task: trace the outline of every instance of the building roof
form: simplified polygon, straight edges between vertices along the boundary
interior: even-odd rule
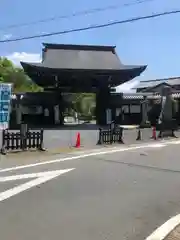
[[[44,43],[43,55],[43,59],[42,63],[25,63],[33,66],[54,69],[71,69],[76,70],[80,69],[89,70],[127,70],[141,67],[143,66],[126,65],[122,64],[115,50],[115,46],[105,46],[83,45],[76,45],[54,44],[50,44]],[[21,65],[24,65],[23,61]]]
[[[134,88],[135,89],[150,88],[156,87],[156,86],[161,84],[164,83],[165,83],[171,86],[180,85],[180,77],[175,77],[171,78],[159,79],[155,80],[141,81],[139,85]]]
[[[43,56],[43,61],[40,63],[35,63],[21,62],[24,69],[31,78],[32,73],[38,73],[40,78],[41,73],[53,72],[53,74],[61,74],[61,78],[63,72],[72,74],[79,73],[79,72],[84,74],[88,72],[96,74],[102,74],[110,76],[114,74],[120,78],[115,85],[119,85],[124,82],[130,80],[139,75],[146,69],[145,65],[141,66],[127,65],[122,64],[115,50],[115,46],[104,46],[84,45],[80,45],[52,44],[44,43]],[[36,78],[36,83],[38,84],[37,80]]]
[[[155,94],[152,92],[150,92],[146,93],[142,92],[140,93],[131,93],[133,94],[128,93],[124,93],[122,97],[124,98],[122,99],[128,99],[132,100],[135,99],[139,99],[141,100],[145,98],[148,99],[156,99],[161,98],[161,95],[159,94]],[[172,95],[173,98],[178,99],[180,98],[180,92],[173,92]]]

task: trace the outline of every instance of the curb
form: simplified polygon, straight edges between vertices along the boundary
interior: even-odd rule
[[[106,146],[107,145],[102,145],[101,148],[95,147],[88,147],[82,146],[78,148],[74,147],[66,146],[68,147],[59,147],[47,149],[47,150],[42,152],[42,151],[33,150],[23,151],[16,151],[8,152],[7,155],[0,155],[0,159],[3,158],[16,158],[20,159],[25,157],[26,155],[26,159],[28,157],[48,156],[51,156],[61,154],[79,153],[92,151],[96,151],[103,150],[109,148],[118,148],[116,147],[120,145],[118,145],[110,146],[112,145]]]
[[[109,145],[101,145],[101,147],[89,147],[81,146],[80,148],[70,147],[59,147],[47,149],[47,151],[42,152],[33,150],[25,152],[21,151],[15,152],[10,152],[5,156],[0,155],[0,159],[9,159],[11,158],[16,159],[16,158],[20,159],[24,159],[24,157],[29,158],[45,157],[57,155],[61,154],[80,153],[80,154],[85,153],[92,151],[103,151],[106,149],[117,149],[122,147],[122,146],[126,148],[127,147],[137,147],[142,145],[146,146],[147,145],[150,147],[155,147],[154,144],[155,144],[157,148],[160,147],[162,147],[163,144],[173,145],[180,144],[180,140],[160,140],[162,141],[154,142],[145,142],[133,144],[127,144],[121,145],[117,144]]]
[[[11,158],[16,159],[16,158],[20,159],[24,159],[24,157],[29,158],[36,158],[40,156],[51,156],[61,154],[66,154],[74,152],[78,152],[84,149],[85,148],[77,148],[79,149],[68,147],[63,147],[61,148],[56,148],[48,149],[45,151],[44,152],[40,151],[32,150],[26,151],[8,152],[7,155],[0,155],[0,159],[2,158],[6,159]]]
[[[180,225],[180,214],[179,214],[175,216],[170,219],[154,231],[150,236],[145,239],[148,240],[162,240],[167,239],[165,238],[169,236],[167,235],[170,235],[175,228]]]

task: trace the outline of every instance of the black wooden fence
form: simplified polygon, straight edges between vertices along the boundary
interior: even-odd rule
[[[100,127],[99,132],[99,137],[97,145],[98,144],[106,144],[119,143],[123,143],[122,137],[123,131],[123,129],[121,128],[115,128],[111,129],[113,128],[107,129],[108,130],[102,129]]]
[[[26,128],[27,129],[22,129],[25,131],[20,130],[22,131],[15,132],[8,130],[10,129],[3,130],[2,137],[2,145],[1,152],[2,154],[6,154],[8,150],[9,151],[21,150],[24,151],[30,149],[37,149],[43,151],[45,150],[43,146],[43,139],[44,133],[43,129],[34,131],[29,130]]]

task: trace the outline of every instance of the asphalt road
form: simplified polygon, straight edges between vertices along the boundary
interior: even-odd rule
[[[95,152],[91,152],[91,156],[88,157],[88,152],[74,153],[61,157],[66,159],[58,159],[52,163],[42,161],[35,166],[10,168],[10,163],[5,171],[6,166],[0,164],[0,229],[1,239],[12,240],[30,240],[34,239],[45,240],[56,240],[58,239],[67,240],[71,239],[76,240],[143,240],[162,224],[172,216],[180,213],[180,177],[179,144],[158,145],[151,147],[131,147],[128,149],[124,146],[110,150],[103,150],[109,153],[99,154],[95,156]],[[69,170],[62,174],[61,170]],[[57,172],[44,173],[48,171],[55,171]],[[79,153],[82,158],[77,158]]]

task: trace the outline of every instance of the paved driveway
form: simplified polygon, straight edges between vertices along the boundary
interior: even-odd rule
[[[48,148],[53,148],[70,147],[75,146],[77,133],[80,132],[81,138],[81,145],[85,147],[95,147],[98,141],[99,133],[98,127],[95,128],[97,129],[87,127],[86,129],[78,128],[69,128],[70,129],[52,130],[45,130],[45,135],[44,139],[45,145]],[[132,144],[145,142],[149,142],[152,135],[151,129],[143,129],[142,132],[142,140],[140,141],[136,141],[137,135],[137,130],[124,130],[123,139],[126,145],[127,144]]]

